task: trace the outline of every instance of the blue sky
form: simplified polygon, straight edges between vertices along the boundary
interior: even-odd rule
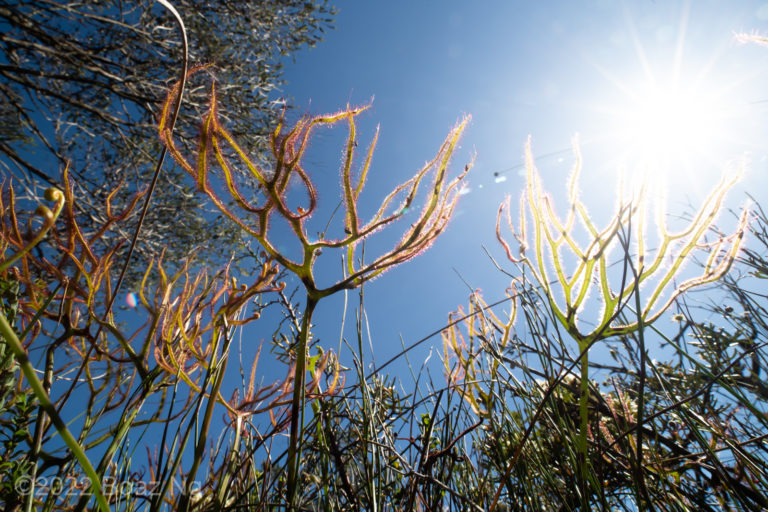
[[[598,1],[576,2],[334,2],[339,11],[334,29],[317,47],[285,62],[288,83],[282,92],[299,113],[320,114],[374,101],[361,118],[361,146],[367,145],[377,123],[382,128],[365,198],[376,205],[396,183],[404,181],[430,159],[449,130],[466,114],[473,117],[454,159],[454,173],[476,156],[458,212],[447,231],[428,252],[366,285],[366,304],[377,364],[400,349],[400,334],[407,345],[445,324],[448,312],[465,303],[469,290],[459,274],[474,288],[482,288],[488,301],[502,298],[509,279],[495,269],[482,247],[501,259],[502,254],[494,236],[495,210],[509,193],[515,206],[525,180],[520,172],[525,141],[530,136],[545,187],[561,200],[573,160],[570,151],[572,136],[579,134],[584,159],[581,193],[595,217],[611,214],[620,167],[630,176],[651,163],[659,172],[651,181],[666,184],[670,212],[684,214],[714,186],[723,170],[744,159],[750,163],[744,179],[730,195],[729,206],[736,208],[745,202],[745,190],[765,200],[768,105],[768,48],[737,43],[735,33],[768,31],[768,3],[720,1],[642,1],[628,2]],[[321,187],[319,217],[326,220],[338,201],[339,166],[344,128],[319,133],[308,156],[308,170]],[[676,121],[666,119],[667,104],[658,104],[649,91],[662,92],[687,105],[698,126],[681,128],[701,135],[696,141],[674,141],[674,149],[659,157],[638,145],[675,138]],[[325,347],[338,347],[342,300],[340,296],[321,305],[315,314],[316,332]],[[338,257],[324,255],[323,269],[338,268]],[[429,351],[425,347],[412,360],[418,366]],[[734,225],[724,216],[724,227]],[[441,346],[436,336],[430,344]]]

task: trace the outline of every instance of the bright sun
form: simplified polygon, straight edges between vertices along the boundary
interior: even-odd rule
[[[605,80],[595,87],[594,111],[599,128],[594,132],[610,161],[622,171],[639,178],[661,182],[666,180],[691,182],[712,168],[721,169],[740,154],[734,154],[734,148],[743,147],[744,128],[739,121],[747,111],[748,103],[737,91],[747,81],[747,77],[739,77],[723,72],[724,50],[713,51],[711,56],[704,55],[696,45],[686,44],[687,11],[682,13],[675,44],[671,39],[662,44],[657,40],[642,41],[629,18],[627,31],[634,43],[634,59],[629,53],[609,67],[593,61],[594,67]]]
[[[682,89],[677,86],[663,87],[651,86],[638,92],[626,114],[625,136],[635,157],[641,157],[646,165],[665,167],[673,161],[690,154],[705,151],[714,141],[718,134],[719,118],[722,110],[713,95],[704,95],[693,89]]]
[[[668,81],[660,73],[655,76],[645,76],[643,80],[624,81],[612,80],[617,92],[606,104],[604,112],[608,114],[603,130],[603,141],[619,169],[631,176],[663,186],[670,179],[674,182],[688,182],[701,177],[705,170],[717,169],[720,173],[727,162],[740,155],[733,153],[734,143],[742,128],[734,124],[740,111],[732,90],[711,76],[687,82],[683,73],[673,73]]]
[[[628,173],[629,183],[642,183],[662,198],[679,187],[696,188],[706,175],[715,179],[738,154],[734,154],[732,144],[738,130],[733,128],[736,111],[732,91],[715,81],[698,80],[687,83],[684,75],[680,74],[668,82],[659,76],[646,78],[645,83],[632,82],[635,86],[622,88],[620,104],[611,109],[613,120],[610,124],[609,145],[616,144],[611,150],[615,156],[619,172]]]

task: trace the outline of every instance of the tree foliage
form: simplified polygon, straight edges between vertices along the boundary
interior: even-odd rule
[[[11,0],[0,4],[0,165],[4,172],[27,178],[27,186],[55,184],[66,161],[71,161],[71,172],[81,190],[82,210],[91,216],[91,227],[100,223],[96,215],[108,194],[118,188],[122,201],[146,186],[159,150],[154,125],[170,83],[178,77],[181,53],[180,37],[169,13],[153,0],[84,2],[37,0]],[[274,0],[245,2],[181,0],[174,4],[184,15],[190,41],[191,61],[210,64],[223,84],[218,93],[228,106],[228,130],[246,142],[250,154],[264,154],[268,134],[283,110],[284,102],[275,96],[282,82],[282,59],[303,48],[317,44],[332,21],[333,11],[325,1]],[[221,246],[237,241],[238,231],[203,208],[205,203],[179,169],[166,169],[144,227],[139,248],[146,261],[165,247],[169,262],[180,261],[190,250],[211,248],[211,257],[221,253]],[[192,87],[186,93],[183,113],[201,115],[207,106],[205,89]],[[178,134],[182,145],[195,144],[195,127]]]

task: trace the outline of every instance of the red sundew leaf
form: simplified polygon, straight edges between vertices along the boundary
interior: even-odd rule
[[[413,258],[429,247],[444,229],[458,199],[456,186],[470,168],[446,186],[445,179],[448,162],[469,119],[462,120],[448,135],[435,157],[414,176],[386,196],[379,210],[371,221],[362,227],[357,212],[357,202],[366,180],[378,136],[378,129],[369,147],[357,183],[352,181],[352,162],[357,145],[355,117],[370,106],[348,108],[329,115],[303,117],[290,128],[285,126],[284,114],[270,136],[270,147],[273,159],[273,172],[268,173],[254,165],[242,149],[219,122],[216,90],[212,85],[209,111],[202,121],[196,168],[192,167],[186,158],[179,153],[167,128],[169,106],[178,94],[175,87],[167,97],[158,128],[162,139],[172,155],[188,173],[194,177],[205,194],[209,196],[220,211],[256,238],[272,257],[300,278],[310,289],[314,289],[313,265],[316,257],[315,248],[346,247],[354,253],[354,246],[366,237],[401,217],[404,210],[412,205],[422,182],[431,172],[434,177],[432,187],[418,219],[396,247],[359,270],[350,267],[350,276],[317,293],[325,295],[340,289],[356,286],[379,275],[388,268]],[[313,132],[318,126],[329,126],[346,119],[349,128],[342,165],[342,194],[346,212],[344,218],[346,238],[308,240],[303,222],[315,213],[317,206],[317,193],[312,182],[302,167],[301,162]],[[303,261],[293,261],[274,247],[269,241],[268,220],[272,213],[280,215],[288,222],[304,249]],[[266,198],[264,204],[256,205],[247,200],[239,189],[231,166],[224,154],[219,138],[227,144],[257,179]],[[226,187],[236,206],[248,216],[255,217],[257,227],[245,217],[229,207],[213,190],[210,184],[212,152],[222,171]],[[309,198],[309,204],[300,206],[293,211],[286,204],[286,193],[292,177],[296,177]],[[406,194],[402,207],[393,214],[385,215],[389,205],[402,192]]]

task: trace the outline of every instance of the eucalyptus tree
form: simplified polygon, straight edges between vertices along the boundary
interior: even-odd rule
[[[171,81],[178,78],[181,55],[181,38],[169,13],[153,0],[82,2],[46,0],[7,0],[0,8],[0,170],[23,180],[31,193],[56,183],[67,160],[80,192],[77,196],[81,211],[91,216],[93,226],[104,220],[98,218],[109,192],[119,188],[123,201],[148,185],[160,147],[155,126],[161,104]],[[172,2],[181,13],[188,31],[192,63],[206,63],[222,85],[218,91],[228,106],[230,132],[248,142],[250,155],[264,155],[268,133],[284,110],[284,101],[279,97],[284,59],[296,52],[319,42],[333,21],[334,10],[326,1],[274,0],[261,1],[179,0]],[[192,193],[194,186],[185,178],[182,170],[166,167],[140,238],[139,255],[145,261],[165,249],[167,262],[179,261],[192,252],[211,259],[239,240],[239,230],[206,209],[203,196]],[[205,91],[192,85],[185,95],[184,111],[201,114],[207,107]],[[178,134],[181,144],[196,143],[196,126]]]

